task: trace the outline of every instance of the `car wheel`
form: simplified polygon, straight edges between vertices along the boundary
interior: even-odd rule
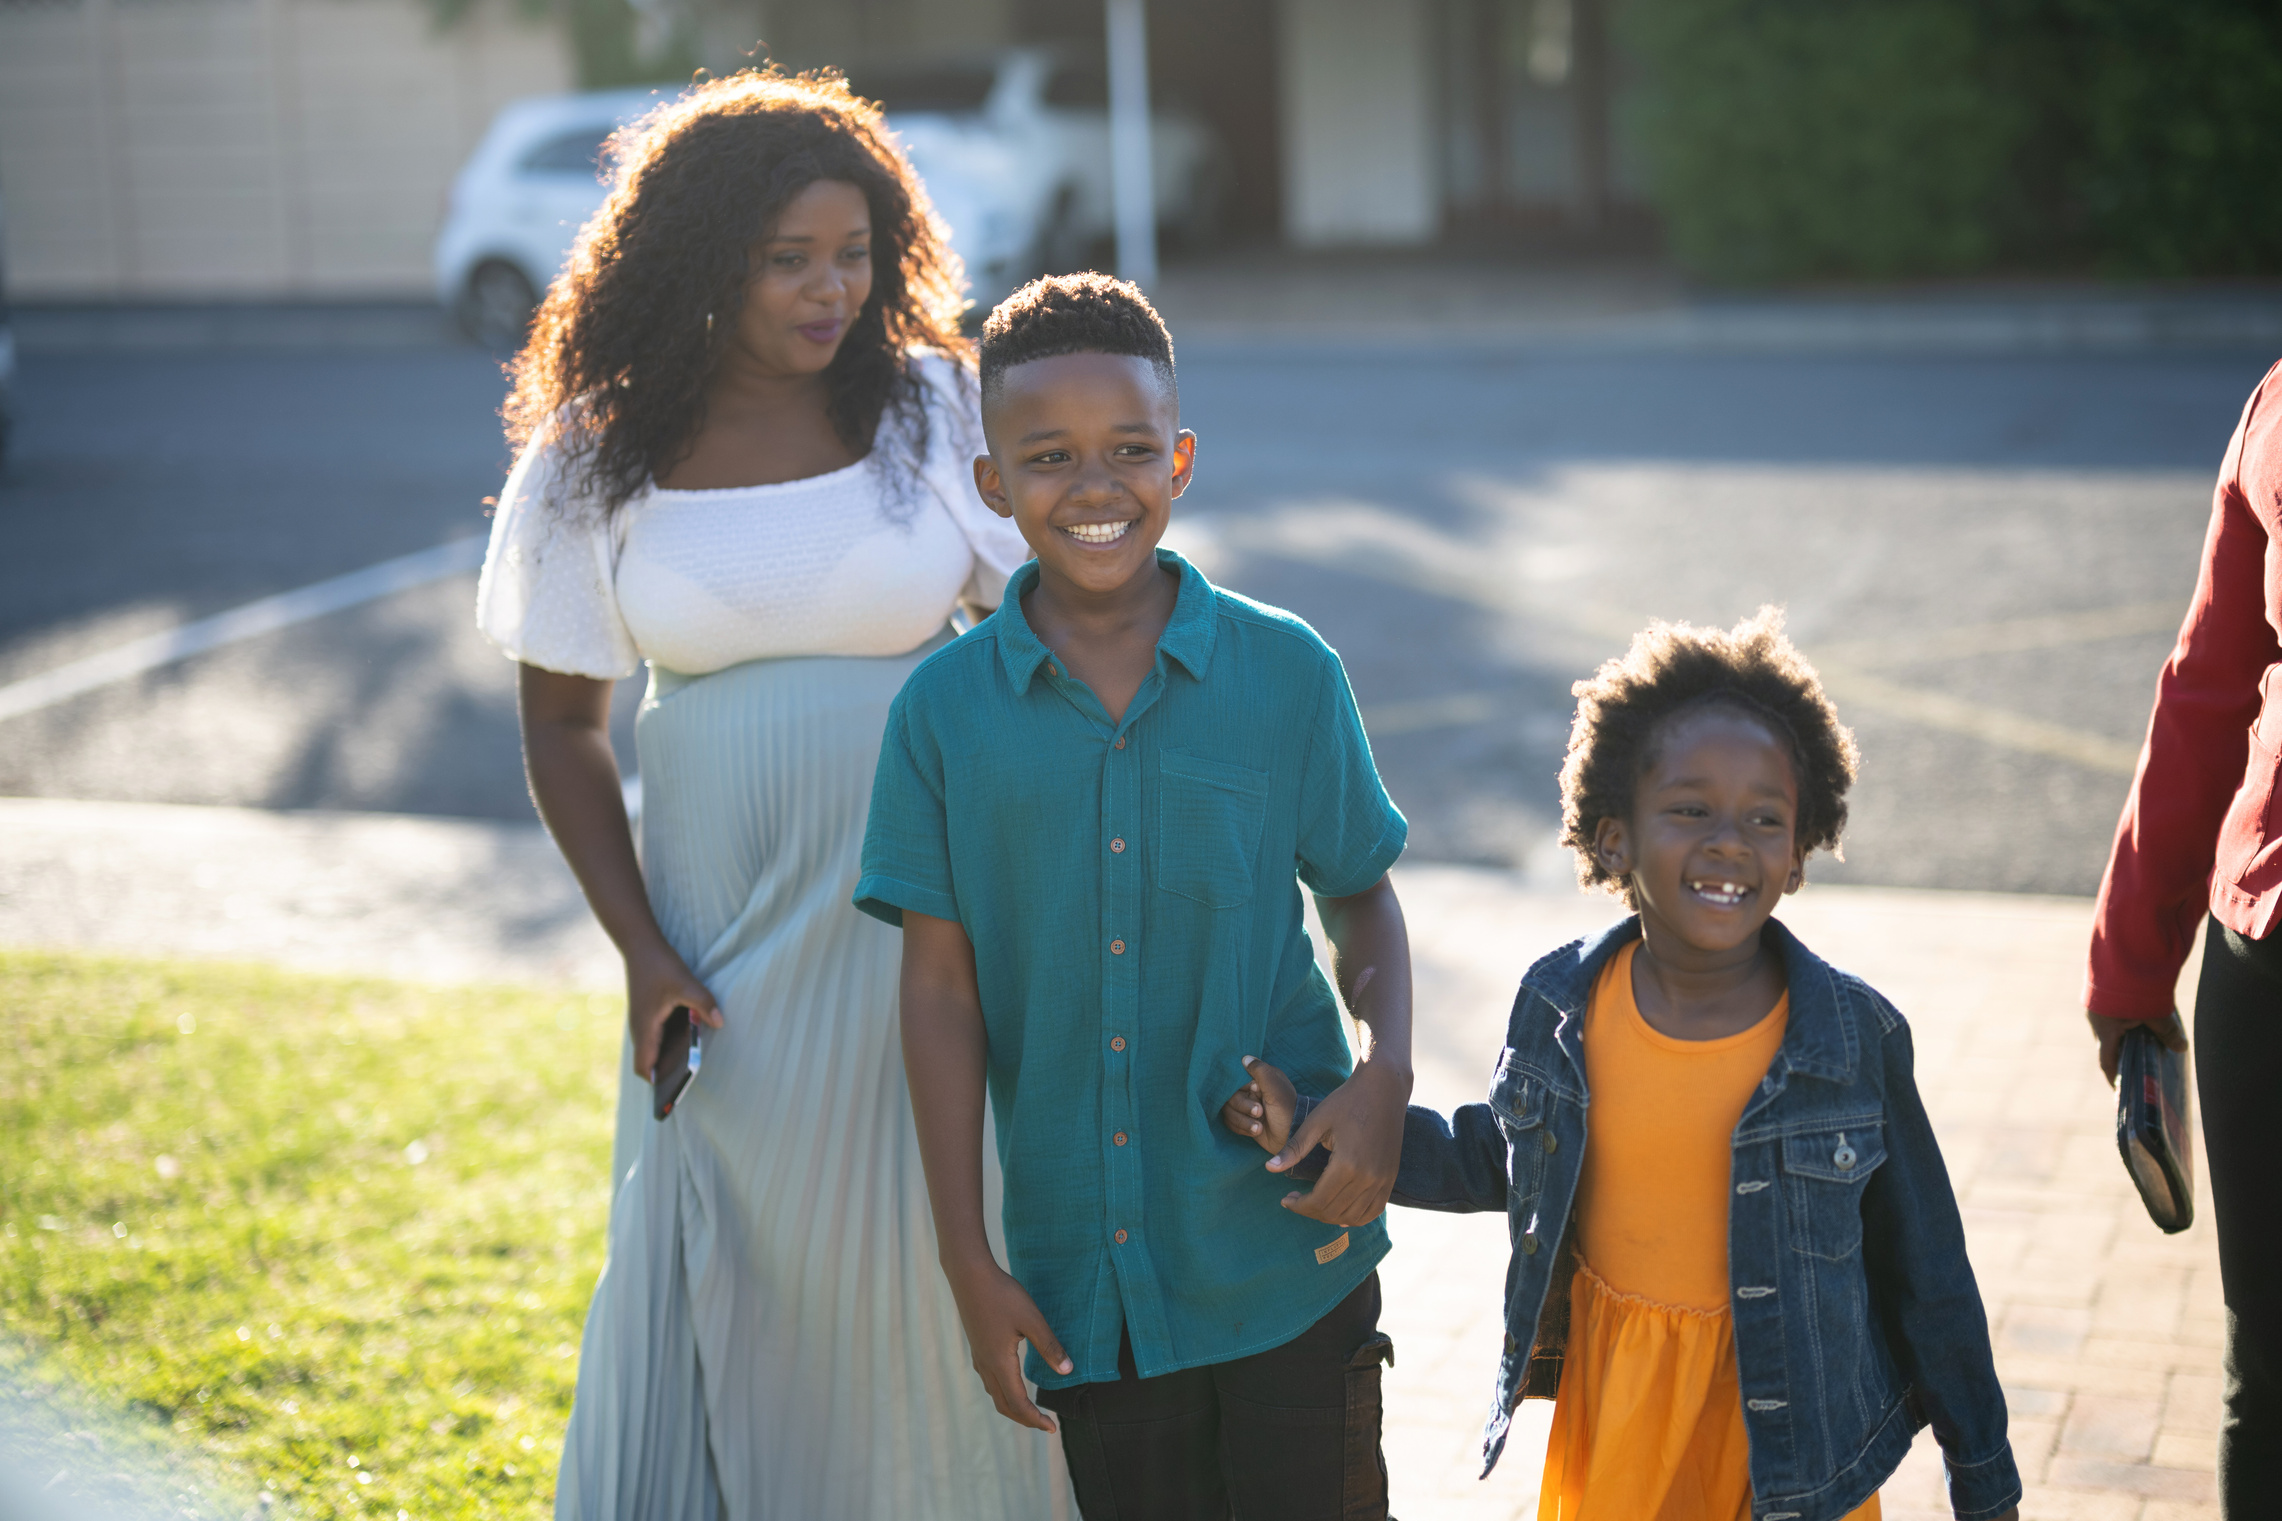
[[[540,298],[529,279],[515,266],[500,260],[487,260],[470,273],[462,298],[458,320],[467,335],[490,349],[512,351],[522,345]]]

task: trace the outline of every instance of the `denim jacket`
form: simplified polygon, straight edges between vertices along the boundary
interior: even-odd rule
[[[1989,1517],[2018,1503],[2021,1494],[1987,1328],[1949,1179],[1913,1080],[1910,1032],[1895,1008],[1864,983],[1823,963],[1777,921],[1765,933],[1783,961],[1791,1003],[1784,1041],[1734,1131],[1729,1236],[1733,1326],[1749,1442],[1753,1521],[1839,1521],[1896,1470],[1918,1429],[1931,1423],[1946,1457],[1952,1507],[1959,1518]],[[1590,1127],[1582,1023],[1593,982],[1608,959],[1641,931],[1633,918],[1538,960],[1519,990],[1487,1104],[1466,1105],[1450,1118],[1413,1106],[1408,1115],[1394,1203],[1449,1212],[1505,1210],[1513,1246],[1506,1281],[1506,1338],[1484,1442],[1485,1474],[1496,1464],[1520,1397],[1553,1398],[1561,1376],[1574,1256],[1573,1210]]]

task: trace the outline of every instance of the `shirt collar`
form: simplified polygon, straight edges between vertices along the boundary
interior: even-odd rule
[[[1217,592],[1201,571],[1174,551],[1160,547],[1155,551],[1159,565],[1173,569],[1179,576],[1176,604],[1157,645],[1159,652],[1176,662],[1193,679],[1202,680],[1210,662],[1217,629]],[[1034,558],[1017,567],[1010,577],[995,620],[1004,622],[997,638],[1008,678],[1018,694],[1026,693],[1035,674],[1052,655],[1028,623],[1021,599],[1036,584],[1040,571]]]

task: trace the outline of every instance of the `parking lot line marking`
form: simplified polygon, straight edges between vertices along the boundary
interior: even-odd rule
[[[1512,698],[1492,692],[1466,692],[1374,705],[1363,712],[1366,731],[1375,737],[1446,727],[1468,727],[1517,710]]]
[[[2136,769],[2139,745],[1885,678],[1867,669],[2050,649],[2168,630],[2181,614],[2173,602],[2146,602],[1939,630],[1912,638],[1811,645],[1804,651],[1836,695],[1852,706],[2108,774],[2131,775]],[[1623,645],[1639,625],[1620,612],[1570,598],[1539,596],[1492,557],[1425,526],[1352,503],[1314,510],[1305,533],[1292,532],[1271,518],[1190,527],[1191,543],[1197,548],[1279,556],[1369,577]],[[1495,693],[1458,693],[1371,706],[1363,712],[1368,732],[1387,735],[1485,723],[1513,706]]]
[[[2174,598],[2066,613],[2019,618],[1914,633],[1909,637],[1816,644],[1814,655],[1818,661],[1832,661],[1858,670],[2039,651],[2178,629],[2185,612],[2185,603]]]
[[[2135,773],[2141,744],[2124,742],[1940,692],[1897,683],[1848,666],[1817,662],[1820,675],[1836,699],[1924,726],[1968,736],[1993,745],[2070,762],[2091,770],[2126,776]]]
[[[484,535],[471,535],[293,590],[266,597],[75,660],[0,688],[0,722],[30,713],[117,681],[128,679],[182,660],[480,568],[487,542]]]

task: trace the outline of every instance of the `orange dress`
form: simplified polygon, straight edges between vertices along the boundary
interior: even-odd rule
[[[1631,978],[1635,942],[1613,957],[1596,984],[1586,1015],[1584,1045],[1591,1100],[1589,1137],[1577,1202],[1578,1256],[1565,1361],[1541,1484],[1538,1521],[1750,1521],[1749,1447],[1729,1309],[1728,1214],[1733,1128],[1780,1045],[1787,1023],[1788,997],[1746,1031],[1707,1042],[1676,1039],[1653,1029],[1639,1012]],[[1878,1521],[1881,1509],[1874,1494],[1847,1521]]]

